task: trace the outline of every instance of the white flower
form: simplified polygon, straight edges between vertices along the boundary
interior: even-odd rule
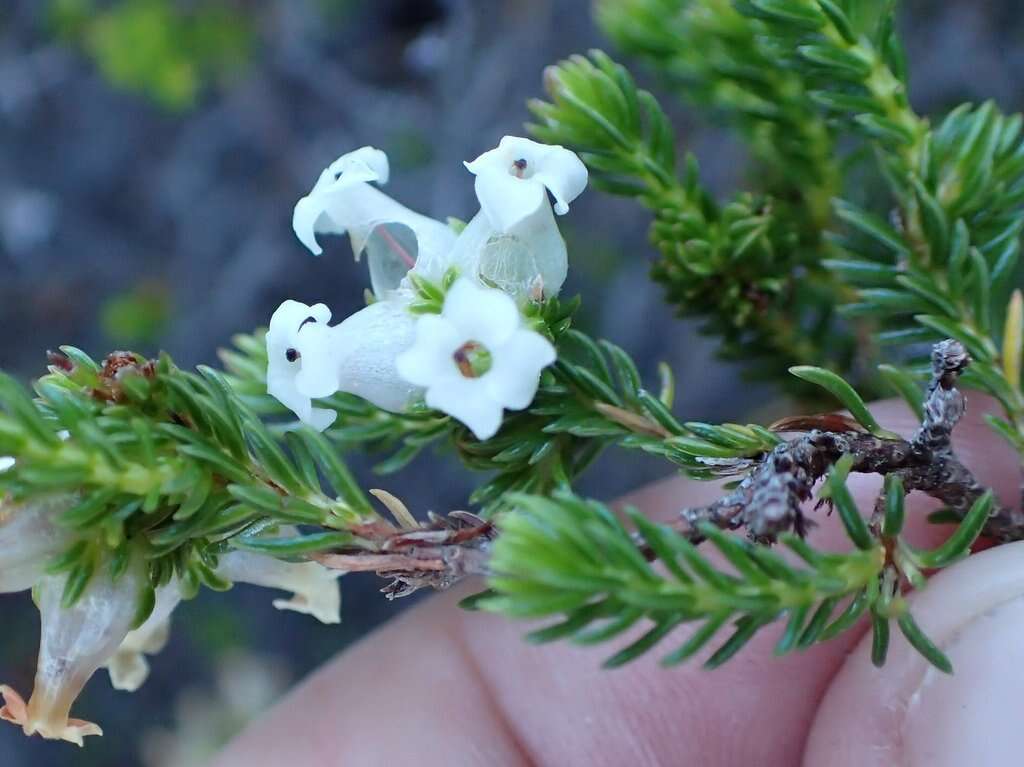
[[[33,692],[27,704],[19,694],[6,685],[0,685],[5,704],[0,710],[0,718],[21,726],[27,735],[38,734],[48,739],[62,739],[82,746],[84,736],[103,734],[98,725],[69,717],[72,705],[92,675],[111,657],[128,633],[137,610],[137,601],[146,576],[137,562],[116,580],[110,578],[108,562],[99,568],[77,602],[70,609],[61,605],[66,576],[46,576],[37,584],[36,593],[41,619],[41,641]]]
[[[340,591],[337,579],[340,573],[310,562],[285,562],[269,556],[249,552],[236,551],[221,555],[216,571],[217,575],[230,581],[248,583],[264,587],[292,591],[294,596],[290,600],[279,599],[272,601],[275,608],[309,614],[324,623],[340,623]],[[113,688],[133,692],[144,683],[149,673],[149,665],[145,656],[159,653],[168,641],[172,614],[182,599],[179,583],[174,580],[157,590],[154,608],[145,622],[127,635],[106,663]],[[299,535],[294,527],[284,527],[279,530],[280,535]]]
[[[149,675],[149,665],[145,656],[155,654],[161,651],[169,640],[171,615],[182,599],[180,588],[176,579],[157,589],[153,610],[143,624],[128,633],[115,652],[104,665],[107,667],[112,685],[115,689],[132,692],[140,688]]]
[[[342,156],[323,171],[310,193],[296,204],[293,215],[293,228],[300,241],[317,256],[323,253],[315,234],[349,234],[354,254],[358,258],[364,250],[368,252],[373,290],[379,297],[395,288],[408,270],[420,260],[427,262],[437,259],[451,250],[456,235],[447,225],[406,208],[372,186],[371,182],[386,183],[390,174],[386,154],[368,145]]]
[[[560,146],[542,144],[520,137],[506,136],[501,139],[497,148],[487,151],[471,162],[465,163],[467,169],[476,176],[475,189],[483,211],[494,228],[500,231],[508,231],[546,204],[548,191],[555,199],[554,211],[562,216],[569,211],[569,204],[587,187],[588,171],[575,153]]]
[[[412,343],[414,318],[407,312],[404,304],[395,300],[377,301],[354,314],[335,327],[327,326],[332,314],[323,303],[310,306],[294,301],[285,301],[273,315],[267,337],[268,358],[267,391],[293,411],[301,421],[321,431],[331,424],[337,415],[333,410],[312,407],[312,400],[329,396],[339,391],[355,394],[386,410],[399,411],[408,403],[414,389],[401,379],[395,368],[395,356]]]
[[[292,599],[275,599],[272,604],[277,609],[294,611],[310,615],[326,624],[340,623],[340,589],[337,580],[340,572],[329,570],[314,562],[286,562],[269,556],[243,551],[233,551],[221,556],[216,572],[229,580],[293,592]]]
[[[78,502],[78,494],[57,494],[31,503],[0,502],[0,593],[33,589],[41,618],[40,650],[33,692],[27,703],[13,688],[0,684],[0,718],[21,726],[26,734],[66,740],[81,745],[85,736],[102,734],[98,725],[70,717],[71,706],[96,670],[106,665],[116,689],[136,690],[149,674],[145,655],[158,652],[166,641],[171,614],[182,598],[177,580],[158,589],[153,610],[143,625],[131,630],[148,577],[138,556],[116,580],[111,578],[109,560],[97,561],[94,574],[74,606],[65,609],[61,604],[67,575],[48,575],[45,570],[52,560],[74,544],[75,539],[58,518]],[[216,573],[224,579],[293,591],[291,600],[274,600],[275,607],[309,613],[325,623],[339,622],[340,596],[337,580],[339,573],[310,562],[284,562],[266,555],[233,551],[221,557]],[[290,536],[298,533],[293,527],[280,529]]]
[[[57,517],[76,503],[79,496],[72,494],[59,494],[28,503],[20,504],[0,503],[0,593],[13,593],[29,589],[41,580],[51,559],[66,550],[72,542],[72,537],[68,529],[58,523]]]
[[[8,470],[15,465],[15,458],[8,456],[0,456],[0,473]]]
[[[455,283],[446,295],[442,315],[421,315],[416,325],[416,338],[413,346],[397,358],[398,371],[409,382],[426,388],[426,404],[449,414],[468,426],[478,439],[487,439],[496,433],[501,423],[503,409],[519,410],[528,406],[536,393],[541,370],[555,360],[555,350],[549,341],[539,334],[524,327],[515,302],[500,290],[482,287],[463,277]]]
[[[548,146],[522,138],[505,136],[495,149],[486,152],[465,166],[476,176],[475,189],[481,208],[459,237],[447,261],[463,274],[500,288],[521,303],[526,299],[557,295],[567,275],[568,261],[565,243],[556,224],[548,198],[549,191],[555,200],[554,213],[568,213],[568,204],[582,192],[587,182],[587,169],[574,153],[559,146]]]

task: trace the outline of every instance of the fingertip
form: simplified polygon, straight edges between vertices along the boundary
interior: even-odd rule
[[[1021,712],[1020,693],[1024,662],[1024,544],[1020,541],[977,554],[933,578],[924,590],[911,597],[911,612],[926,634],[948,655],[955,669],[951,676],[934,668],[900,636],[894,635],[885,667],[878,669],[871,664],[870,637],[866,637],[850,656],[831,683],[812,726],[804,756],[805,767],[951,767],[964,764],[997,765],[1018,763]]]

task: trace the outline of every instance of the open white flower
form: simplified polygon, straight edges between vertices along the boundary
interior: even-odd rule
[[[268,364],[267,391],[293,411],[302,422],[322,431],[334,421],[336,414],[333,410],[312,407],[312,400],[329,396],[339,391],[355,394],[386,410],[399,411],[408,403],[414,388],[400,378],[395,367],[395,356],[412,343],[414,318],[406,311],[405,304],[392,300],[378,301],[353,314],[337,326],[329,326],[331,311],[323,303],[312,306],[290,300],[284,302],[273,315],[267,335]]]
[[[426,404],[449,414],[468,426],[478,439],[488,439],[499,430],[504,409],[520,410],[528,406],[536,393],[541,370],[557,358],[552,344],[538,333],[524,327],[516,303],[500,290],[480,286],[463,277],[453,285],[446,297],[441,315],[424,315],[417,320],[415,345],[397,358],[398,371],[409,382],[426,388]]]
[[[545,145],[524,138],[505,136],[495,149],[486,152],[465,166],[476,176],[474,187],[482,210],[469,223],[456,242],[449,260],[461,273],[498,287],[520,302],[528,298],[557,295],[567,275],[568,265],[566,246],[554,218],[548,199],[549,192],[555,198],[554,213],[568,213],[568,205],[586,188],[587,169],[574,153],[562,147]]]
[[[456,236],[448,225],[406,208],[370,184],[385,184],[390,176],[387,156],[380,150],[366,146],[342,156],[325,169],[309,194],[298,201],[293,212],[293,229],[300,240],[315,256],[323,253],[315,234],[349,234],[356,259],[366,250],[369,259],[372,287],[379,297],[396,288],[408,270],[419,261],[426,263],[437,260],[450,251]]]
[[[500,231],[508,231],[546,205],[548,191],[555,199],[554,211],[561,216],[568,212],[570,203],[585,189],[588,178],[587,169],[575,153],[560,146],[542,144],[522,137],[506,136],[501,139],[497,148],[487,151],[471,162],[465,163],[467,169],[476,176],[475,189],[483,211],[494,228]]]

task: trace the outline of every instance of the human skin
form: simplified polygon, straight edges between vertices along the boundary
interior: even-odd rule
[[[529,624],[458,609],[456,602],[478,584],[435,597],[402,615],[312,675],[228,747],[214,764],[218,767],[400,765],[435,766],[572,765],[693,765],[703,767],[878,766],[963,764],[958,753],[985,753],[978,765],[1010,763],[1011,722],[1024,719],[1024,709],[1010,694],[1024,677],[1024,641],[1024,542],[977,554],[947,571],[925,590],[915,615],[949,653],[958,672],[952,678],[928,670],[895,630],[888,667],[880,672],[870,664],[864,624],[825,644],[780,658],[772,656],[782,626],[766,628],[723,668],[703,671],[698,659],[675,669],[660,669],[658,658],[686,640],[684,628],[634,663],[610,672],[599,667],[612,647],[580,648],[564,642],[539,648],[522,641]],[[979,403],[956,430],[954,444],[962,460],[1007,503],[1018,502],[1016,457],[981,422]],[[708,502],[719,495],[716,486],[671,478],[625,498],[652,518],[666,520],[680,507]],[[950,529],[928,526],[923,517],[936,503],[913,495],[908,501],[907,535],[918,545],[937,542]],[[820,549],[845,549],[849,545],[836,517],[807,510],[817,524],[808,537]],[[873,409],[882,424],[909,435],[916,428],[905,406],[886,402]],[[881,482],[877,477],[853,476],[849,483],[863,509],[870,509]],[[991,663],[992,652],[1010,653],[1006,664]]]

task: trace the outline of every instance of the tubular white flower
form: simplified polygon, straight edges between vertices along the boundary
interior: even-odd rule
[[[488,439],[499,430],[504,409],[520,410],[528,406],[536,393],[541,370],[556,359],[554,347],[542,335],[524,327],[515,302],[500,290],[482,287],[463,277],[455,283],[447,294],[441,315],[424,315],[417,320],[415,345],[397,358],[398,371],[409,382],[426,388],[426,404],[447,413],[467,425],[479,440]]]
[[[396,300],[377,301],[354,314],[335,327],[327,326],[332,313],[324,304],[310,306],[294,301],[285,301],[273,315],[267,337],[269,363],[267,378],[268,392],[293,411],[301,421],[323,431],[335,420],[336,412],[312,407],[312,400],[329,396],[339,391],[355,394],[386,410],[397,411],[405,407],[415,390],[398,376],[394,357],[412,343],[414,318],[406,311],[405,304]]]
[[[545,145],[522,138],[505,136],[498,146],[464,165],[476,176],[475,189],[481,208],[456,241],[446,265],[455,265],[461,274],[500,288],[521,303],[527,299],[557,295],[567,275],[568,263],[566,247],[548,203],[548,192],[555,198],[554,212],[566,214],[570,202],[582,192],[587,182],[587,169],[574,153],[562,147]],[[436,280],[439,274],[425,274],[428,278]]]
[[[340,623],[340,589],[337,580],[340,573],[325,568],[313,562],[287,562],[268,556],[245,551],[233,551],[221,556],[216,570],[217,574],[233,582],[240,582],[293,592],[292,599],[278,599],[273,601],[273,607],[282,610],[289,610],[311,615],[326,625]]]
[[[12,593],[32,588],[43,576],[51,558],[66,550],[72,537],[68,529],[58,524],[56,518],[76,503],[78,496],[73,494],[59,494],[25,504],[0,503],[0,593]]]
[[[66,578],[62,576],[46,576],[37,586],[37,599],[41,617],[41,637],[38,663],[33,692],[27,704],[11,687],[0,686],[6,704],[0,711],[1,718],[21,726],[27,735],[38,734],[48,739],[62,739],[81,746],[85,736],[103,734],[97,725],[69,717],[71,707],[90,677],[111,658],[128,633],[137,610],[137,600],[146,579],[141,567],[135,565],[115,581],[110,578],[108,563],[102,563],[74,607],[62,608],[61,600]]]
[[[449,251],[456,237],[447,225],[404,207],[371,185],[371,181],[386,184],[389,174],[388,159],[380,150],[367,146],[341,156],[324,171],[308,195],[299,200],[293,212],[293,228],[300,241],[315,255],[323,253],[315,234],[349,234],[354,254],[357,260],[364,250],[368,251],[373,289],[379,296],[396,287],[405,273],[418,260],[430,261]]]
[[[555,198],[554,211],[561,216],[568,212],[570,203],[585,189],[588,178],[587,169],[575,153],[561,146],[541,144],[521,137],[506,136],[501,139],[497,148],[487,151],[471,162],[464,163],[468,170],[476,176],[475,189],[483,211],[494,228],[499,231],[508,231],[533,214],[546,202],[547,191]]]
[[[163,649],[169,638],[171,615],[182,599],[180,588],[176,580],[172,580],[169,584],[157,589],[154,607],[150,615],[142,625],[128,633],[113,655],[105,664],[113,687],[118,690],[134,692],[145,682],[149,674],[149,664],[145,656],[156,654]]]

